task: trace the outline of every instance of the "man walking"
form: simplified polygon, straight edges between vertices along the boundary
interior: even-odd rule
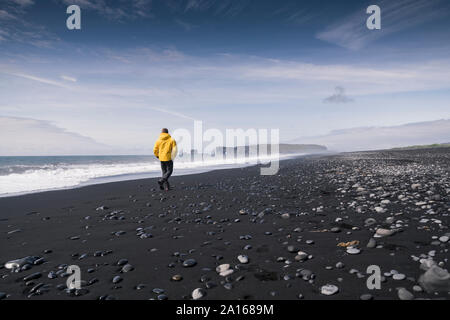
[[[173,160],[176,156],[177,152],[177,148],[175,140],[170,136],[167,129],[163,127],[159,138],[156,142],[154,148],[154,155],[160,160],[162,172],[162,178],[158,182],[161,190],[170,191],[170,186],[168,180],[172,174],[173,170]]]

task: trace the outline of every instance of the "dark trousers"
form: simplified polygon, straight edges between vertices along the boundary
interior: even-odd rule
[[[169,161],[161,161],[162,179],[160,180],[165,188],[169,188],[170,186],[168,180],[172,174],[173,172],[173,161],[171,160]]]

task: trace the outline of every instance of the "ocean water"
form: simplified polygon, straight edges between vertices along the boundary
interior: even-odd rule
[[[160,162],[152,156],[36,156],[34,157],[0,157],[0,197],[16,195],[50,190],[71,188],[85,185],[116,181],[155,177],[160,176]],[[230,168],[255,164],[259,162],[266,163],[278,156],[273,156],[262,159],[251,158],[235,159],[219,159],[211,158],[201,161],[194,161],[178,158],[175,161],[174,175],[189,174],[223,168]]]

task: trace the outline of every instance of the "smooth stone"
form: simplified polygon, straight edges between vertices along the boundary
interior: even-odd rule
[[[198,300],[204,297],[206,294],[205,290],[204,290],[201,288],[197,288],[193,290],[192,295],[193,300]]]
[[[400,288],[398,291],[398,296],[400,300],[412,300],[414,299],[414,295],[410,292],[404,288]]]
[[[436,292],[446,292],[450,291],[450,275],[448,271],[437,266],[433,264],[419,279],[419,285],[429,293]]]
[[[439,242],[440,241],[443,243],[445,243],[449,241],[449,237],[447,236],[442,236],[439,238]]]
[[[347,247],[347,253],[352,254],[358,254],[362,251],[360,249],[351,247]]]
[[[249,261],[248,257],[245,255],[240,255],[236,258],[238,259],[240,263],[245,264],[247,264]]]
[[[134,269],[134,268],[131,264],[127,264],[123,266],[121,270],[121,272],[125,273],[128,272],[133,271]]]
[[[43,275],[39,272],[37,272],[32,274],[31,274],[23,278],[23,281],[27,282],[28,281],[40,278]]]
[[[339,288],[337,286],[329,284],[328,284],[321,287],[321,294],[329,296],[329,295],[333,295],[337,293],[339,290]]]
[[[385,237],[393,235],[396,231],[397,230],[387,229],[379,228],[376,230],[375,237]]]
[[[225,277],[230,275],[235,272],[234,271],[233,269],[229,269],[224,271],[223,271],[219,273],[220,276]]]
[[[374,208],[377,213],[384,213],[386,210],[384,208],[380,207],[376,207]]]
[[[414,286],[413,287],[413,291],[418,292],[422,292],[423,291],[422,287],[418,286],[420,285],[416,285]]]
[[[304,269],[300,271],[300,275],[303,277],[308,277],[306,278],[312,277],[310,276],[314,273],[312,271],[307,269]]]
[[[371,238],[367,244],[366,247],[369,248],[375,248],[377,243],[376,244],[376,240],[372,238]]]
[[[122,281],[123,279],[119,276],[114,276],[116,277],[113,277],[112,281],[115,285],[116,284]]]
[[[393,274],[392,278],[395,280],[403,280],[407,277],[403,274],[399,273],[395,274]]]
[[[188,259],[184,261],[182,265],[184,266],[182,267],[192,267],[196,265],[197,264],[196,260],[192,259]]]
[[[228,290],[231,290],[233,287],[232,283],[226,283],[225,285],[224,283],[224,288]]]
[[[360,296],[360,300],[364,300],[365,301],[374,299],[372,298],[374,297],[370,294],[364,294]]]
[[[173,281],[180,281],[184,278],[182,276],[177,274],[177,275],[172,276],[171,279]]]
[[[122,266],[128,263],[128,260],[126,259],[120,259],[117,263],[118,266]]]
[[[155,288],[151,291],[156,294],[161,294],[165,292],[165,290],[160,288]]]
[[[211,289],[218,286],[217,285],[217,284],[213,282],[209,281],[207,282],[206,282],[205,286],[207,289]]]
[[[17,269],[22,267],[27,264],[34,264],[34,262],[40,257],[28,256],[26,257],[14,260],[9,261],[4,264],[6,265],[4,265],[6,269]]]
[[[229,268],[230,270],[230,264],[222,264],[216,267],[216,271],[217,273],[221,273],[228,270]]]

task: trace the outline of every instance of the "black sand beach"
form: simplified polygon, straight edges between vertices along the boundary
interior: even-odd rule
[[[173,191],[165,192],[159,190],[155,179],[138,180],[89,186],[70,190],[54,191],[0,199],[0,299],[192,299],[193,290],[200,287],[204,299],[408,299],[418,298],[449,299],[449,282],[446,278],[418,280],[428,270],[437,268],[448,269],[449,247],[450,182],[449,178],[450,148],[439,149],[350,153],[330,156],[314,156],[282,161],[279,174],[274,176],[260,176],[258,167],[221,170],[194,175],[172,177]],[[82,289],[66,291],[66,265],[77,265],[81,267]],[[379,266],[383,275],[381,289],[369,290],[366,284],[368,276],[366,269],[371,265]],[[6,262],[33,255],[41,258],[19,272],[12,272],[4,267]],[[229,276],[221,276],[215,269],[221,264],[230,264]],[[322,289],[327,283],[336,286],[339,291],[329,296],[335,288]],[[240,263],[238,255],[246,255],[249,263]],[[341,245],[355,240],[349,249]],[[381,237],[373,238],[377,230]]]

